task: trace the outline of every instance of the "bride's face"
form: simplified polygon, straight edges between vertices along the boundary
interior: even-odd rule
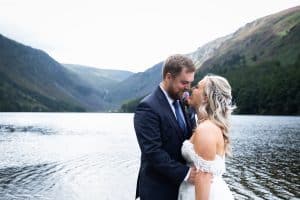
[[[189,99],[189,105],[190,105],[195,108],[199,108],[199,106],[207,100],[207,98],[204,93],[205,85],[205,81],[203,78],[197,85],[192,88],[192,93],[190,98]]]

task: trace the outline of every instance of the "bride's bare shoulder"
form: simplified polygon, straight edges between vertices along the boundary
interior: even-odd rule
[[[216,132],[216,127],[211,121],[207,120],[198,125],[193,136],[193,142],[196,152],[204,158],[208,160],[213,160],[215,156],[216,152],[216,145],[218,140]]]
[[[195,133],[204,134],[204,133],[209,134],[216,131],[217,127],[213,122],[209,120],[204,120],[206,121],[201,122],[197,127],[195,130]]]

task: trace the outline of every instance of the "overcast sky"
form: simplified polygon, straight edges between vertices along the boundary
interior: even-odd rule
[[[35,48],[42,49],[59,62],[87,65],[102,68],[130,70],[134,72],[143,71],[174,53],[189,53],[194,51],[199,47],[208,42],[231,33],[247,23],[259,18],[300,4],[300,0],[218,0],[110,0],[103,1],[97,0],[0,0],[0,34]]]

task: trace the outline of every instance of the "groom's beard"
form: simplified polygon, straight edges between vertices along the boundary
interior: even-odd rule
[[[175,92],[172,86],[171,85],[168,89],[168,91],[167,91],[169,96],[173,99],[176,100],[181,100],[182,96],[184,91]]]

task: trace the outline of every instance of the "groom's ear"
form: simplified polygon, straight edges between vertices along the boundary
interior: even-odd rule
[[[172,74],[168,72],[165,77],[166,80],[169,81],[173,78]]]

